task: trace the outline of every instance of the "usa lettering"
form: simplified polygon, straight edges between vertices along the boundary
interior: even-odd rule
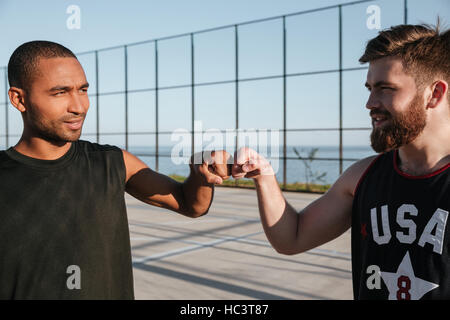
[[[418,239],[417,244],[422,247],[427,243],[431,245],[435,253],[442,254],[445,229],[449,212],[438,207],[427,223],[421,235],[417,239],[417,227],[413,218],[419,215],[418,209],[412,204],[403,204],[397,209],[395,222],[403,229],[397,232],[393,235],[391,232],[391,227],[389,221],[389,212],[388,205],[384,205],[379,208],[375,207],[370,210],[370,214],[372,229],[373,240],[380,245],[388,244],[391,240],[394,235],[400,243],[411,244]],[[380,226],[378,221],[381,221]]]

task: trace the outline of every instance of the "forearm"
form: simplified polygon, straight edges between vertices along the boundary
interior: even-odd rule
[[[203,215],[207,213],[211,205],[213,199],[214,191],[214,184],[207,183],[207,181],[201,176],[195,173],[191,164],[190,166],[190,174],[188,178],[182,183],[181,187],[186,210],[188,216],[193,217],[198,217]]]
[[[299,216],[295,210],[287,203],[281,191],[276,179],[274,175],[262,175],[255,179],[259,210],[263,227],[269,241],[276,250],[281,253],[287,253],[292,252],[290,248],[294,247],[297,235],[298,218]]]

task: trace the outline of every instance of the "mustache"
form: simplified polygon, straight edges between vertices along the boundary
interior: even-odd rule
[[[389,112],[385,111],[375,111],[371,110],[370,113],[370,117],[382,116],[387,117],[391,117],[391,114]]]

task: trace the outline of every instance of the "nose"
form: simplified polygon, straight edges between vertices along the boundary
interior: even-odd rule
[[[83,115],[87,113],[87,109],[89,108],[89,101],[87,96],[81,96],[75,93],[71,95],[71,99],[69,103],[68,110],[66,110],[70,113],[78,115]]]
[[[377,109],[379,109],[381,105],[380,101],[375,96],[373,92],[370,93],[372,94],[370,94],[366,104],[366,108],[370,110]]]

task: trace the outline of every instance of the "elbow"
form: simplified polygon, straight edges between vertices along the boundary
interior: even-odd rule
[[[292,246],[286,245],[276,245],[272,244],[273,248],[275,249],[277,253],[285,255],[290,255],[288,256],[294,255],[305,252],[305,251],[307,251],[302,248],[297,248]]]
[[[186,213],[187,216],[191,218],[199,218],[205,215],[209,212],[209,208],[205,209],[207,210],[197,210],[193,209]]]
[[[275,249],[277,253],[285,255],[294,255],[298,253],[301,253],[294,250],[288,248],[278,247],[273,248]]]
[[[277,253],[285,255],[294,255],[303,252],[302,248],[298,247],[298,243],[294,237],[290,237],[288,238],[284,237],[280,237],[279,233],[268,232],[268,230],[266,230],[267,241],[268,240],[272,247]]]
[[[206,210],[206,211],[198,213],[199,212],[193,213],[195,214],[191,217],[194,218],[199,218],[207,214],[208,212],[208,210]]]

